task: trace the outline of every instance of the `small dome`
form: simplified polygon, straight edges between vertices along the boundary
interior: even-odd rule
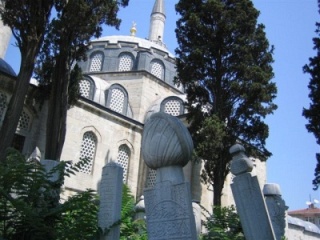
[[[0,72],[4,73],[11,76],[15,77],[17,76],[13,69],[12,68],[6,61],[1,58],[0,59]]]

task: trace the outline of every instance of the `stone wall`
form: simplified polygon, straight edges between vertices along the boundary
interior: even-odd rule
[[[2,58],[4,59],[7,48],[11,37],[11,29],[3,24],[2,20],[0,18],[0,58]],[[2,4],[2,1],[0,0],[0,8]]]

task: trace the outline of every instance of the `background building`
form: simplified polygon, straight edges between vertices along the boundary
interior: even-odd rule
[[[80,89],[81,97],[77,104],[68,111],[66,137],[61,159],[76,162],[83,157],[90,160],[78,174],[66,180],[65,185],[64,198],[76,191],[81,191],[89,188],[98,190],[103,166],[107,163],[113,161],[118,163],[124,168],[124,176],[123,180],[130,188],[136,199],[140,198],[145,187],[151,187],[155,181],[155,171],[148,169],[143,160],[141,152],[141,139],[144,124],[153,113],[162,111],[177,117],[184,121],[186,112],[184,105],[186,98],[183,89],[174,84],[174,79],[176,75],[174,55],[168,51],[163,40],[164,29],[166,20],[164,0],[155,0],[150,19],[150,30],[148,39],[143,39],[135,36],[136,28],[135,23],[127,36],[107,36],[92,41],[87,56],[87,61],[77,63],[83,69],[84,77],[80,82]],[[37,101],[38,86],[33,79],[30,83],[29,92],[19,123],[13,145],[28,157],[37,146],[44,157],[47,113],[47,102],[42,105]],[[195,202],[200,204],[210,211],[213,200],[213,193],[211,187],[200,182],[200,176],[202,169],[201,163],[190,162],[184,169],[185,176],[191,185],[192,197]],[[16,74],[6,62],[0,58],[0,126],[4,116],[16,78]],[[266,164],[257,159],[253,159],[261,187],[266,183]],[[223,205],[230,205],[234,203],[230,187],[232,176],[228,175],[222,197]],[[8,36],[0,44],[5,49],[9,38],[8,29],[3,27],[0,22],[0,36]]]

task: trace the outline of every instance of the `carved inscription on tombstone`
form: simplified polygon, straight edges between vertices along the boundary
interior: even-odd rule
[[[189,185],[185,183],[174,185],[167,181],[167,182],[158,183],[155,189],[145,189],[146,208],[148,235],[150,240],[158,240],[181,239],[187,240],[188,239],[196,239],[195,234],[189,226],[193,226],[194,222],[192,211],[189,207],[188,201],[188,197],[190,194]]]

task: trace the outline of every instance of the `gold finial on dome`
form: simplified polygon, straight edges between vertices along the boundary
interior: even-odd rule
[[[135,35],[137,31],[136,26],[136,24],[133,20],[132,25],[132,26],[130,30],[131,36],[135,36]]]

